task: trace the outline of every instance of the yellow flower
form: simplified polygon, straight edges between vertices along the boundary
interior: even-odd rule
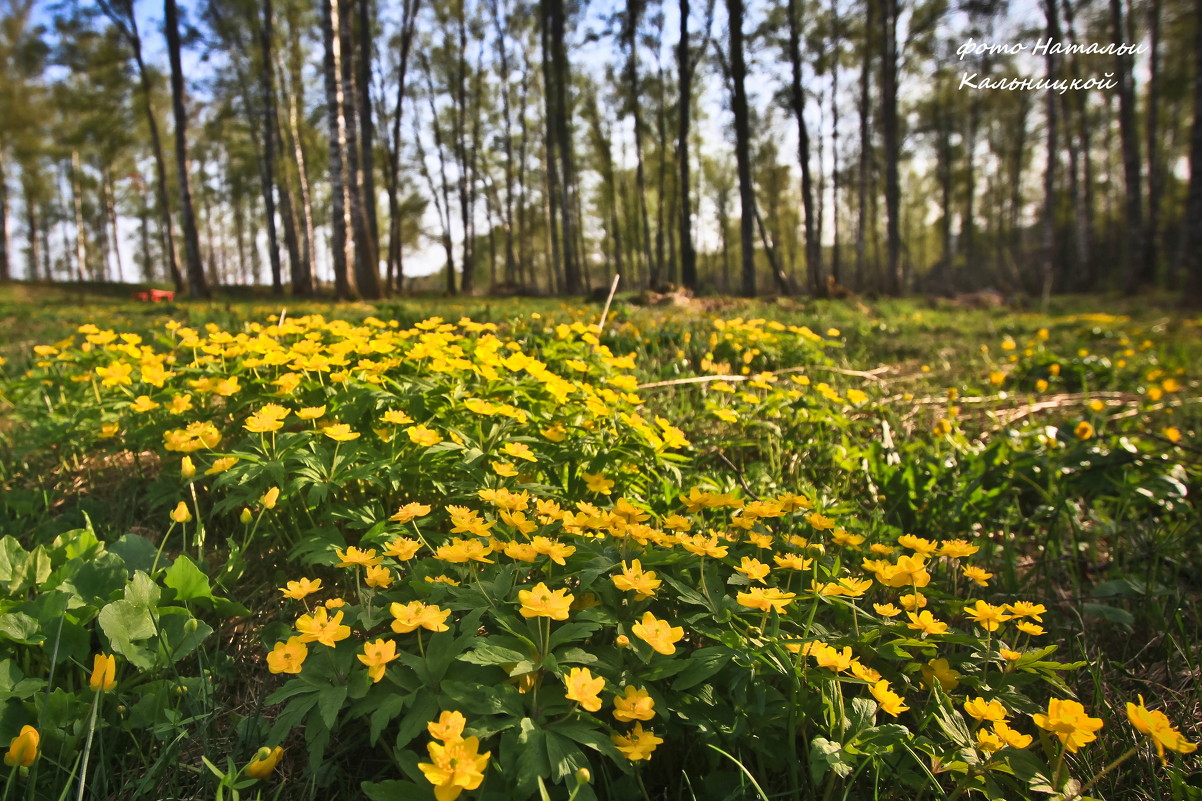
[[[358,660],[368,667],[368,674],[373,683],[378,683],[383,677],[388,663],[397,659],[396,646],[395,641],[381,639],[371,642],[364,642],[364,654],[357,655]]]
[[[341,624],[344,615],[342,611],[337,612],[333,618],[328,617],[328,613],[326,607],[319,607],[314,614],[301,616],[296,623],[296,627],[300,634],[300,642],[318,642],[332,648],[337,642],[348,638],[351,632],[350,628]]]
[[[448,631],[449,627],[445,623],[452,610],[444,610],[436,605],[427,605],[419,601],[413,601],[406,604],[392,603],[390,607],[390,612],[395,618],[390,626],[395,633],[409,633],[419,628],[423,628],[435,632]]]
[[[512,463],[507,462],[491,461],[490,465],[494,473],[501,477],[511,477],[516,476],[520,473]]]
[[[965,540],[961,539],[953,539],[941,542],[938,553],[938,555],[956,559],[969,557],[975,554],[980,550],[979,546],[972,545]]]
[[[1074,429],[1074,432],[1078,439],[1086,440],[1091,438],[1095,434],[1093,425],[1087,421],[1080,421]]]
[[[432,737],[447,743],[458,741],[462,739],[462,734],[466,724],[466,720],[463,714],[454,710],[444,710],[437,721],[428,722],[427,729]]]
[[[1170,426],[1163,429],[1161,433],[1163,437],[1173,444],[1177,444],[1181,441],[1182,435],[1178,428]]]
[[[936,553],[939,548],[937,544],[930,540],[910,534],[905,534],[898,537],[897,541],[901,546],[924,556],[930,556]]]
[[[896,564],[885,566],[875,574],[881,583],[887,586],[897,588],[909,586],[920,587],[925,587],[929,584],[931,577],[925,566],[925,556],[921,555],[914,556],[900,556]]]
[[[782,591],[776,588],[767,588],[753,587],[746,592],[737,594],[736,599],[740,605],[766,612],[771,608],[779,614],[784,612],[786,607],[795,599],[796,594]]]
[[[632,633],[647,643],[656,651],[664,655],[671,655],[675,653],[676,649],[674,644],[683,638],[684,632],[683,627],[672,627],[668,621],[658,619],[648,610],[640,622],[632,625]]]
[[[186,455],[181,459],[181,477],[186,480],[195,476],[196,470],[195,465],[190,456]]]
[[[515,442],[510,442],[503,445],[502,452],[511,457],[531,462],[537,462],[537,458],[533,453],[527,444]]]
[[[284,418],[292,412],[275,404],[268,404],[250,416],[244,426],[247,431],[253,433],[264,433],[273,432],[282,428]]]
[[[944,658],[934,658],[921,668],[921,672],[928,686],[933,686],[933,682],[937,681],[945,692],[951,693],[959,684],[960,673],[950,667],[948,660]]]
[[[1008,714],[1002,703],[996,699],[988,701],[982,697],[978,697],[965,702],[964,709],[970,716],[979,721],[988,722],[993,722],[1005,720]]]
[[[884,617],[891,618],[901,614],[902,610],[890,603],[882,604],[874,604],[873,605],[874,610],[880,615]]]
[[[426,447],[430,447],[439,443],[443,440],[436,432],[423,425],[416,425],[405,429],[411,441],[415,444]]]
[[[318,419],[325,415],[327,410],[326,405],[314,407],[304,407],[297,411],[297,417],[303,420],[311,420]]]
[[[1032,716],[1037,726],[1057,735],[1067,750],[1074,753],[1082,746],[1096,739],[1095,732],[1102,728],[1103,720],[1089,717],[1080,703],[1074,700],[1050,699],[1047,714],[1039,713]]]
[[[419,517],[423,517],[431,512],[431,506],[415,502],[412,502],[400,507],[396,513],[388,518],[391,521],[402,524],[406,524]]]
[[[311,580],[307,578],[302,578],[296,581],[288,581],[285,587],[279,588],[284,597],[296,600],[302,600],[309,595],[320,590],[322,587],[321,579]]]
[[[907,628],[918,631],[931,635],[943,634],[947,632],[947,624],[934,618],[930,611],[923,611],[918,614],[911,612],[907,614],[911,622],[907,624]]]
[[[801,651],[814,658],[817,666],[829,669],[835,672],[841,672],[849,669],[854,659],[850,646],[845,646],[841,651],[827,644],[820,642],[812,642],[803,647]]]
[[[443,743],[431,742],[426,746],[432,762],[418,765],[424,776],[434,787],[436,801],[453,801],[465,790],[476,790],[484,780],[483,772],[487,767],[491,752],[478,753],[479,741],[475,736]]]
[[[358,566],[370,567],[378,565],[382,562],[383,557],[377,555],[374,549],[363,550],[353,546],[347,548],[345,552],[340,549],[335,548],[336,554],[340,561],[336,566],[342,568]]]
[[[147,412],[159,407],[161,405],[154,401],[147,395],[139,395],[130,407],[134,412],[141,413]]]
[[[992,605],[982,600],[978,600],[975,604],[965,607],[965,612],[968,617],[988,632],[993,632],[998,630],[1004,622],[1012,618],[1004,612],[1004,607]]]
[[[661,584],[654,571],[643,571],[640,560],[636,559],[628,566],[623,561],[623,570],[621,574],[612,577],[612,582],[619,590],[636,592],[636,600],[640,601],[653,596]]]
[[[979,586],[986,587],[993,574],[979,567],[970,565],[963,565],[961,568],[963,574],[969,579]]]
[[[342,423],[328,425],[322,429],[322,433],[327,437],[339,443],[354,440],[361,436],[359,432],[354,432],[348,424]]]
[[[905,699],[891,690],[888,680],[882,680],[871,686],[870,690],[882,710],[895,717],[910,708],[905,705]]]
[[[1000,371],[992,371],[989,375],[989,382],[995,386],[1001,386],[1004,382],[1006,377],[1004,373]]]
[[[750,557],[743,557],[740,565],[734,569],[741,573],[751,580],[763,582],[763,578],[770,572],[770,566]]]
[[[606,477],[601,473],[594,474],[584,473],[583,476],[589,491],[597,494],[608,495],[612,494],[614,482]]]
[[[280,493],[280,487],[272,487],[260,499],[263,506],[269,510],[274,509],[278,501]]]
[[[190,522],[193,518],[190,510],[184,501],[180,501],[170,514],[171,520],[177,523],[183,523]]]
[[[277,642],[272,651],[267,656],[267,663],[270,672],[274,674],[286,673],[291,674],[299,673],[308,654],[307,646],[302,638],[294,636],[285,642]]]
[[[284,750],[280,745],[272,749],[265,747],[260,749],[253,760],[245,767],[245,773],[248,778],[255,779],[264,779],[272,773],[283,755]]]
[[[1014,618],[1027,617],[1042,622],[1042,616],[1047,610],[1045,605],[1026,601],[1017,601],[1008,604],[1009,611]]]
[[[115,673],[116,667],[115,656],[111,655],[97,654],[94,657],[94,668],[89,680],[89,685],[93,691],[110,691],[116,686]]]
[[[521,605],[520,614],[525,618],[540,617],[549,617],[553,619],[562,621],[567,619],[570,606],[574,600],[574,596],[568,593],[568,589],[562,589],[551,591],[545,583],[541,582],[530,590],[521,590],[518,594]]]
[[[1040,636],[1044,634],[1045,630],[1042,626],[1026,621],[1021,621],[1015,624],[1019,630],[1031,636]]]
[[[922,593],[904,594],[899,598],[899,602],[904,609],[908,612],[912,612],[918,609],[926,608],[927,604],[927,599]]]
[[[1174,727],[1163,712],[1146,709],[1144,700],[1140,694],[1138,706],[1130,702],[1126,704],[1127,717],[1136,730],[1150,738],[1161,759],[1165,761],[1165,748],[1184,754],[1192,753],[1197,750],[1197,744],[1188,742]]]
[[[469,540],[455,539],[449,543],[439,546],[435,553],[435,558],[454,564],[464,564],[470,561],[476,561],[490,564],[495,561],[486,557],[493,551],[489,543],[478,539]]]
[[[591,671],[587,668],[576,667],[570,670],[564,680],[567,691],[564,696],[569,700],[578,702],[586,711],[595,712],[599,710],[602,704],[599,694],[605,686],[604,678],[592,676]]]
[[[395,410],[391,410],[384,413],[382,420],[385,422],[396,425],[405,425],[413,422],[412,418],[403,411]]]
[[[413,559],[422,546],[420,541],[404,537],[400,537],[391,541],[384,549],[383,553],[401,561],[407,561]]]
[[[5,764],[11,767],[28,767],[37,759],[40,740],[40,735],[34,727],[26,725],[21,728],[19,735],[11,739],[9,748],[4,758]]]
[[[993,726],[994,732],[1006,746],[1020,749],[1025,748],[1031,744],[1034,739],[1029,735],[1024,735],[1012,728],[1004,721],[994,721]]]
[[[210,468],[205,471],[205,476],[218,474],[227,470],[237,463],[239,457],[231,456],[229,457],[222,457],[215,460]]]
[[[391,585],[394,579],[392,572],[388,568],[381,565],[373,565],[366,568],[366,572],[365,583],[369,586],[374,588],[385,589]]]
[[[623,722],[642,721],[650,721],[654,716],[654,701],[646,690],[627,685],[624,690],[624,695],[617,696],[614,701],[615,710],[613,714],[616,719]]]
[[[657,737],[653,732],[643,730],[641,722],[636,722],[634,728],[629,735],[611,735],[611,740],[620,752],[630,761],[637,761],[648,760],[658,744],[663,742],[662,738]]]

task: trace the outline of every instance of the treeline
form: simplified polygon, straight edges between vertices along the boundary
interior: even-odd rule
[[[164,0],[160,18],[132,0],[2,0],[0,22],[0,279],[164,281],[201,298],[217,285],[268,283],[276,293],[374,298],[409,289],[579,294],[622,274],[628,284],[738,293],[943,292],[986,288],[1037,293],[1163,287],[1202,293],[1202,0],[1045,0],[1024,18],[998,0],[625,0],[611,6],[556,0],[202,0],[184,9]]]

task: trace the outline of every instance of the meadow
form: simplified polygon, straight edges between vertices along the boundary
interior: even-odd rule
[[[1056,298],[1048,309],[969,309],[927,300],[765,301],[703,300],[682,308],[602,307],[555,300],[407,299],[370,304],[140,303],[12,286],[0,288],[0,730],[2,801],[50,799],[657,799],[1149,799],[1202,799],[1199,607],[1202,323],[1159,299]]]

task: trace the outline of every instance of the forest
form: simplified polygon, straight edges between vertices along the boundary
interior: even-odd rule
[[[581,295],[623,276],[626,288],[680,286],[696,292],[822,296],[997,291],[1008,295],[1164,289],[1202,296],[1202,26],[1199,0],[758,0],[571,2],[567,0],[330,0],[312,4],[286,0],[145,0],[3,0],[0,18],[0,280],[156,283],[202,298],[217,288],[253,284],[279,295],[374,299],[401,292]]]

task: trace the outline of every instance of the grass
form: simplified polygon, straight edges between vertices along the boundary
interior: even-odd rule
[[[1141,738],[1125,722],[1125,704],[1141,695],[1195,742],[1202,736],[1198,491],[1202,425],[1194,366],[1202,352],[1198,326],[1164,298],[1054,297],[1047,310],[966,310],[919,300],[754,302],[714,299],[694,308],[641,308],[619,299],[600,338],[614,355],[636,354],[632,375],[645,404],[625,412],[674,422],[691,444],[675,453],[617,433],[600,448],[589,433],[527,486],[579,501],[584,471],[618,477],[631,498],[662,515],[696,482],[755,501],[800,492],[863,542],[829,542],[817,554],[833,578],[905,533],[933,540],[966,539],[982,548],[975,561],[994,576],[977,590],[960,574],[940,574],[940,604],[970,596],[1001,605],[1017,598],[1047,606],[1047,637],[1059,664],[1004,682],[981,656],[997,644],[964,621],[965,641],[952,648],[966,683],[957,694],[997,693],[1020,715],[1042,708],[1036,679],[1073,694],[1106,723],[1097,742],[1068,757],[1064,777],[1102,777],[1089,793],[1109,799],[1191,799],[1202,795],[1198,756],[1177,756],[1164,765],[1148,747],[1108,772]],[[78,673],[105,642],[126,662],[124,712],[100,721],[86,779],[97,797],[211,797],[217,771],[228,793],[260,791],[241,768],[261,744],[286,745],[288,753],[263,797],[309,798],[364,782],[371,798],[429,790],[415,764],[426,752],[400,741],[424,707],[418,700],[379,725],[398,744],[371,751],[351,723],[371,713],[354,704],[352,652],[331,648],[331,673],[306,674],[338,724],[304,712],[279,699],[280,679],[264,670],[263,653],[292,632],[276,588],[304,572],[345,583],[330,554],[330,542],[382,542],[381,520],[405,500],[472,498],[476,487],[501,485],[482,459],[463,474],[397,450],[369,459],[368,388],[353,396],[314,386],[365,438],[344,446],[319,437],[256,441],[241,431],[243,393],[207,406],[244,461],[261,459],[267,474],[238,468],[207,484],[180,479],[178,454],[162,450],[164,419],[140,434],[124,399],[97,385],[95,394],[32,350],[35,344],[66,343],[87,322],[165,345],[168,319],[198,330],[241,332],[286,308],[286,319],[397,320],[401,330],[432,316],[486,323],[551,363],[586,353],[554,335],[555,325],[596,321],[601,308],[552,300],[404,299],[377,304],[283,306],[259,300],[148,305],[69,289],[0,285],[0,358],[0,529],[33,555],[41,545],[55,570],[73,570],[70,554],[85,547],[53,543],[92,535],[121,561],[122,582],[96,612],[128,594],[145,546],[162,547],[171,571],[145,570],[167,605],[194,592],[164,619],[191,617],[214,634],[193,644],[181,628],[167,660],[120,649],[109,626],[82,617],[72,656]],[[948,710],[922,679],[919,661],[902,660],[889,678],[913,706],[905,745],[875,754],[842,725],[858,685],[815,683],[772,661],[769,630],[786,637],[785,616],[751,616],[731,600],[687,625],[699,640],[766,655],[750,682],[722,671],[732,684],[693,697],[662,684],[668,738],[637,779],[590,754],[596,777],[586,792],[617,798],[886,797],[951,794],[988,797],[1015,774],[943,759],[963,752]],[[50,775],[67,776],[85,730],[70,724],[94,697],[58,696],[51,714],[49,687],[22,696],[10,678],[0,734],[26,718],[51,719],[39,770],[15,783],[25,798],[52,797]],[[547,764],[532,762],[512,733],[490,733],[481,711],[472,722],[495,755],[481,794],[522,798],[537,773],[566,798],[577,757],[540,723],[522,734],[539,737]],[[436,410],[454,380],[406,373],[412,404],[489,454],[507,435]],[[827,641],[893,665],[868,635],[878,625],[823,602]],[[625,604],[579,641],[613,681],[630,655],[605,643]],[[727,579],[666,555],[657,570],[707,593]],[[705,708],[725,711],[705,749],[691,747],[678,727]],[[55,595],[13,574],[9,609]],[[489,599],[516,579],[487,566],[469,576]],[[515,394],[535,418],[553,420],[561,412],[522,387]],[[42,660],[13,645],[4,662],[33,677]],[[1053,768],[1058,747],[1024,718],[1026,730]],[[284,489],[280,508],[262,509],[265,475]],[[173,528],[166,514],[182,499],[198,518]],[[570,586],[583,593],[591,573],[569,561]],[[1026,793],[1055,777],[1034,772],[1009,791]],[[121,445],[94,435],[109,420],[121,421]],[[767,730],[789,733],[793,754],[756,734]],[[745,707],[726,707],[713,692],[747,693]],[[360,616],[363,637],[372,636],[371,593]],[[789,706],[791,725],[766,712],[774,702]],[[283,724],[290,714],[309,720],[308,735]],[[184,553],[205,578],[185,580]],[[253,532],[238,520],[243,508],[256,510]],[[817,535],[800,522],[773,531]],[[800,772],[780,771],[791,760],[804,760]],[[731,525],[703,511],[704,525]],[[643,670],[667,669],[649,654]],[[722,373],[726,381],[685,381]]]

